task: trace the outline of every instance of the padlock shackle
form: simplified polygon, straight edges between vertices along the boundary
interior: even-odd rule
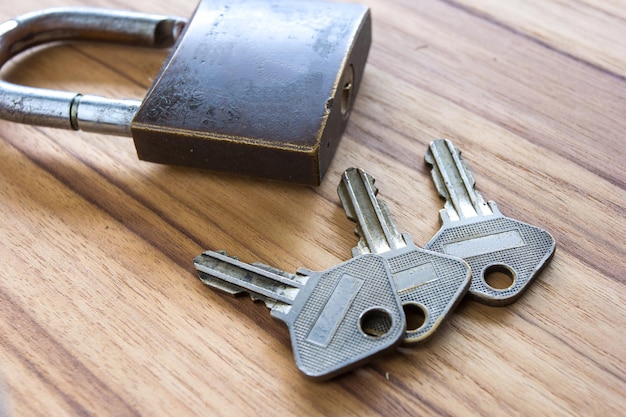
[[[42,44],[59,41],[91,41],[160,48],[173,46],[187,22],[186,18],[152,15],[133,12],[85,8],[54,8],[26,14],[0,24],[0,68],[10,59],[25,50]],[[140,99],[113,100],[98,96],[22,86],[0,80],[0,119],[21,123],[126,136],[130,136],[130,123],[141,103]]]

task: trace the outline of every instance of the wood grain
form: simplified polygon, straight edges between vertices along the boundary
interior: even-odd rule
[[[0,122],[0,255],[3,260],[0,282],[0,400],[6,416],[301,415],[505,415],[619,416],[626,407],[626,164],[626,48],[626,2],[587,0],[512,1],[466,0],[368,0],[373,15],[374,39],[363,83],[344,138],[321,187],[309,188],[188,169],[159,166],[137,160],[131,140]],[[294,364],[286,328],[272,319],[263,306],[208,290],[196,279],[191,261],[203,249],[225,249],[246,261],[261,261],[291,272],[301,266],[321,270],[347,258],[356,241],[335,192],[342,170],[355,165],[371,173],[400,228],[409,232],[417,244],[425,244],[438,229],[439,200],[423,158],[429,140],[448,136],[462,149],[484,198],[496,200],[504,214],[546,228],[557,239],[557,252],[551,264],[519,302],[500,309],[465,300],[433,340],[418,347],[407,347],[333,381],[318,384],[301,377]],[[160,67],[165,53],[100,45],[57,45],[24,54],[2,69],[2,77],[12,82],[120,97],[142,97]],[[107,7],[190,16],[196,2],[87,0],[83,1],[26,0],[2,5],[0,20],[42,8],[72,5]]]

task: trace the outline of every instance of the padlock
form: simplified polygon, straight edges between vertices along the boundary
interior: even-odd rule
[[[361,5],[309,0],[201,0],[188,24],[184,18],[99,9],[77,8],[50,9],[25,15],[0,24],[0,65],[25,49],[48,42],[72,40],[102,41],[153,47],[172,47],[170,54],[143,101],[135,100],[113,100],[97,96],[20,86],[0,80],[0,118],[16,122],[111,134],[132,136],[140,159],[152,162],[193,167],[318,186],[330,163],[346,125],[361,81],[371,41],[371,20],[368,8]]]

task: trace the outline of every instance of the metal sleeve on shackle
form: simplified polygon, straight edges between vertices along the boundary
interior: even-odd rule
[[[0,24],[0,67],[13,57],[23,51],[42,44],[59,41],[92,41],[161,48],[173,46],[187,22],[185,18],[154,15],[122,11],[85,8],[58,8],[44,10],[23,15]],[[0,119],[21,123],[119,135],[130,136],[130,123],[141,103],[140,99],[113,100],[98,96],[23,86],[0,80]]]

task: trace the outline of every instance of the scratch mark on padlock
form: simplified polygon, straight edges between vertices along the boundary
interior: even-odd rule
[[[346,24],[340,25],[334,25],[316,29],[317,35],[312,49],[319,54],[322,58],[326,59],[331,55],[336,52],[338,46],[342,44],[341,40],[349,36],[348,31],[351,28]]]
[[[325,109],[327,114],[331,113],[334,103],[334,99],[335,98],[331,97],[326,101]]]

